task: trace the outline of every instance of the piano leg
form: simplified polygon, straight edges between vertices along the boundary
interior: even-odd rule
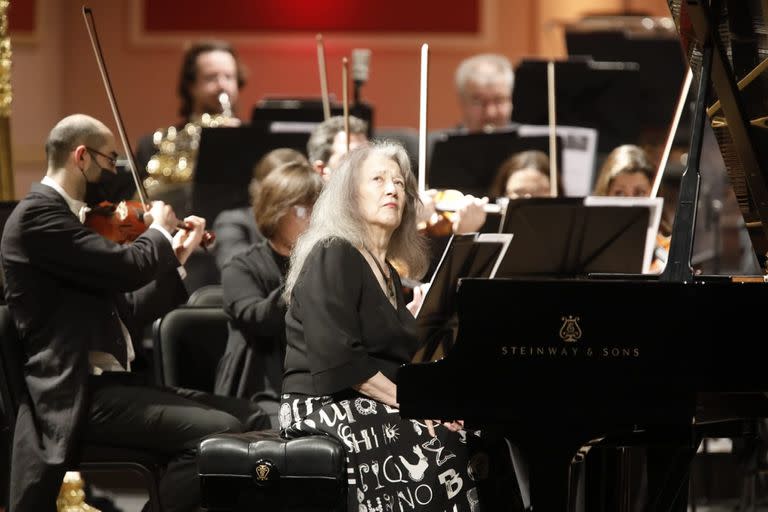
[[[688,488],[691,464],[696,454],[697,443],[689,443],[672,446],[666,445],[649,446],[648,454],[649,510],[664,512],[686,512],[688,503]]]
[[[517,445],[522,453],[527,464],[530,481],[530,495],[532,510],[536,512],[570,512],[570,486],[571,478],[570,473],[571,463],[578,450],[584,442],[575,440],[573,436],[569,436],[565,440],[562,431],[540,432],[519,438],[527,441]]]

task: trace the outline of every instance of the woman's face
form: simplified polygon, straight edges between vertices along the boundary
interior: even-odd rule
[[[373,152],[363,163],[359,178],[358,191],[359,208],[362,218],[369,224],[393,232],[400,224],[405,204],[405,182],[400,167],[394,160]]]
[[[538,197],[550,197],[550,182],[549,178],[537,170],[532,168],[527,168],[513,172],[509,177],[506,184],[506,196],[511,199]]]
[[[645,197],[650,194],[651,184],[647,176],[642,172],[620,173],[612,179],[608,188],[607,196]]]
[[[284,216],[279,219],[273,239],[277,239],[282,245],[293,248],[299,236],[308,228],[312,210],[312,205],[292,205],[288,210]]]

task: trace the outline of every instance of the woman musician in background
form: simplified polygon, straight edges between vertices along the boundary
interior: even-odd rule
[[[536,150],[528,150],[515,153],[502,163],[495,177],[490,189],[490,197],[495,198],[505,197],[511,199],[538,197],[551,197],[550,174],[550,159],[544,152]]]
[[[219,270],[236,255],[244,251],[253,244],[264,239],[258,228],[254,215],[254,211],[257,206],[259,185],[264,178],[275,169],[285,164],[293,162],[307,162],[306,157],[296,150],[289,148],[277,148],[264,155],[254,167],[248,189],[251,205],[224,210],[219,213],[214,222],[214,231],[217,237],[214,253]]]
[[[219,364],[215,386],[215,393],[257,400],[263,408],[276,418],[285,352],[285,304],[282,297],[289,258],[297,239],[308,227],[313,206],[323,187],[323,180],[303,158],[284,164],[271,171],[255,189],[253,214],[264,238],[233,257],[224,267],[222,274],[224,308],[230,318],[227,348]]]

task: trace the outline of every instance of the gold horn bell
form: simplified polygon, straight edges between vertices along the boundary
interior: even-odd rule
[[[162,185],[172,185],[188,183],[192,181],[202,128],[227,126],[232,118],[232,111],[228,93],[222,92],[218,98],[222,108],[222,113],[213,115],[207,113],[187,123],[183,128],[179,129],[173,126],[156,130],[153,135],[153,143],[157,151],[150,159],[146,168],[148,175],[144,182],[145,187],[150,195]]]

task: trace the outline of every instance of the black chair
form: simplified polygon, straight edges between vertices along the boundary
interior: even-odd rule
[[[226,349],[229,334],[228,327],[228,317],[222,309],[209,307],[191,307],[185,306],[169,312],[166,316],[156,321],[153,330],[154,363],[156,383],[161,386],[176,387],[213,393],[219,363]],[[275,429],[279,424],[278,413],[279,403],[272,398],[255,399],[255,401],[270,418],[271,424]]]
[[[187,276],[184,280],[184,284],[188,292],[191,293],[205,286],[219,284],[221,280],[220,272],[212,251],[195,250],[190,256],[185,264]]]
[[[165,463],[165,459],[151,453],[139,450],[106,445],[84,444],[75,453],[72,469],[85,472],[92,471],[133,471],[138,473],[144,478],[149,496],[151,511],[162,512],[158,485],[159,475]],[[23,376],[22,347],[10,312],[7,306],[3,305],[0,308],[0,393],[7,422],[7,436],[11,445],[18,407],[27,391]],[[9,470],[5,478],[9,478]]]
[[[221,285],[207,285],[195,290],[190,296],[187,302],[187,306],[202,307],[215,307],[219,308],[223,307],[223,289]]]
[[[213,392],[218,363],[225,351],[228,335],[228,318],[222,309],[209,307],[181,307],[170,312],[155,322],[153,329],[155,368],[156,382],[161,386],[178,387],[208,392]]]

